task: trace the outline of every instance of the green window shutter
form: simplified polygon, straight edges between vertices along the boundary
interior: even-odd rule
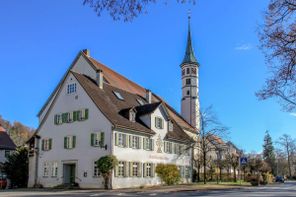
[[[153,151],[154,151],[154,140],[152,139],[150,139],[150,150]]]
[[[73,113],[73,121],[77,121],[77,112],[75,110]]]
[[[142,149],[142,138],[140,137],[138,137],[138,149]]]
[[[57,125],[58,124],[57,121],[57,115],[54,115],[54,124]]]
[[[143,166],[143,177],[146,177],[146,163],[144,163]]]
[[[67,137],[64,137],[64,148],[67,149]]]
[[[75,148],[76,146],[76,136],[72,136],[73,140],[72,138],[73,145],[72,148]]]
[[[118,133],[116,131],[115,136],[115,146],[118,146]]]
[[[95,134],[93,133],[91,133],[91,146],[94,146],[94,140]]]
[[[146,140],[148,138],[143,138],[143,149],[146,150],[147,150],[147,148],[146,145],[147,147],[146,143],[147,145]]]
[[[89,115],[89,110],[87,109],[85,109],[85,115],[84,119],[87,120]]]
[[[100,145],[102,148],[105,144],[105,136],[104,132],[101,132],[100,135],[101,135],[100,138]]]
[[[118,177],[118,168],[119,168],[118,164],[117,164],[114,169],[114,176],[117,177]]]
[[[125,146],[123,147],[129,147],[129,143],[128,136],[127,134],[124,134],[124,140],[125,138],[124,142],[125,140]]]
[[[44,151],[44,140],[42,140],[41,143],[41,150]]]
[[[129,175],[129,167],[128,162],[124,161],[123,164],[124,162],[124,177],[128,177]]]
[[[138,177],[142,177],[142,163],[138,162]]]
[[[151,166],[151,176],[154,177],[155,175],[155,166],[154,162]]]
[[[133,162],[129,162],[129,176],[132,177],[133,175]]]
[[[52,139],[49,139],[49,150],[53,149],[52,148]]]

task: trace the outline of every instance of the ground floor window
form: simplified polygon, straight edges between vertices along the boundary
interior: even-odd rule
[[[52,164],[51,171],[51,176],[53,177],[57,177],[58,173],[58,163],[57,162],[53,162]]]
[[[125,163],[126,162],[120,161],[118,163],[118,176],[124,176],[125,172],[124,174],[125,170]]]
[[[49,162],[44,162],[43,167],[43,176],[48,177],[49,175]]]
[[[132,174],[130,175],[135,176],[139,176],[139,163],[137,162],[131,162],[132,168],[131,166]]]
[[[155,165],[152,163],[144,163],[143,166],[144,171],[143,174],[144,177],[154,177]]]

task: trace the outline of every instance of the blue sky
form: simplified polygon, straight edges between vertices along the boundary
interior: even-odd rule
[[[187,31],[187,10],[191,8],[192,18],[192,36],[196,56],[200,64],[200,92],[201,106],[205,108],[212,104],[221,121],[230,128],[230,139],[240,147],[248,151],[260,151],[265,130],[269,130],[274,140],[284,133],[291,134],[295,139],[296,135],[296,117],[282,111],[276,100],[260,101],[255,97],[255,92],[261,88],[268,73],[265,64],[263,55],[258,47],[257,27],[262,24],[263,12],[267,8],[268,0],[214,0],[210,1],[198,0],[196,5],[185,4],[181,5],[172,0],[166,5],[162,2],[149,6],[148,14],[143,15],[129,23],[114,21],[106,14],[99,17],[88,7],[82,5],[82,0],[31,0],[25,1],[12,0],[0,2],[0,22],[1,26],[0,37],[1,81],[0,114],[10,121],[18,121],[35,128],[39,125],[36,115],[73,60],[78,51],[85,48],[89,48],[93,57],[134,81],[160,95],[176,109],[180,110],[181,89],[180,70],[179,66],[184,55]]]

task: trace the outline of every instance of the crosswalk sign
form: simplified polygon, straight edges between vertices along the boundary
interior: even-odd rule
[[[242,165],[246,165],[247,163],[248,162],[246,157],[241,157],[240,160],[240,164]]]

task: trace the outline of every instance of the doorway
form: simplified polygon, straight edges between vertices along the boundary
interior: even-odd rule
[[[76,170],[76,164],[63,164],[63,170],[64,184],[69,184],[71,185],[75,183],[76,173],[75,174]]]

